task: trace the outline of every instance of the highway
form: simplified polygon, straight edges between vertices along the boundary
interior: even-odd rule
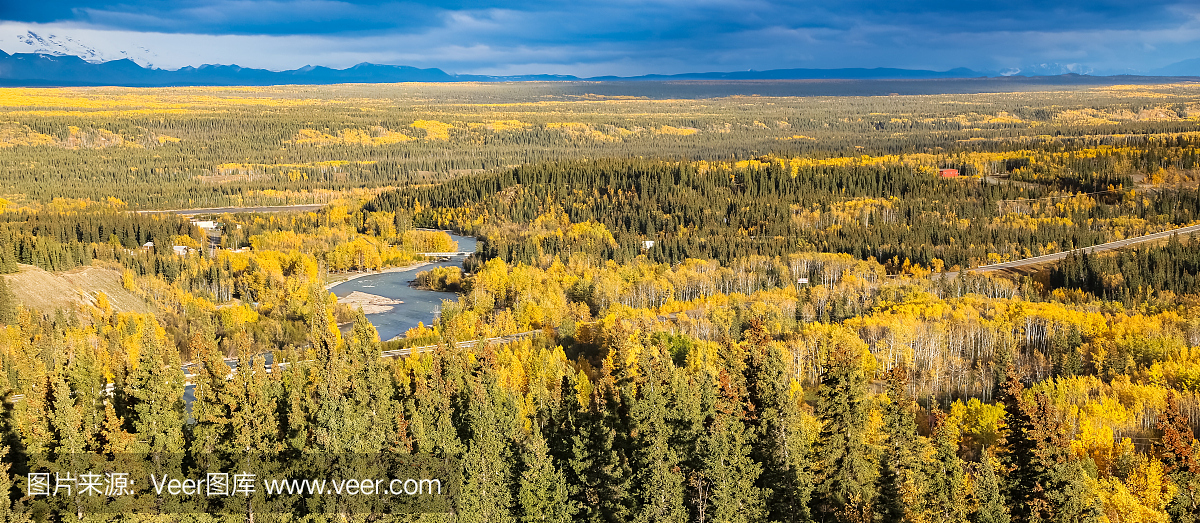
[[[1054,261],[1062,260],[1072,253],[1091,253],[1108,251],[1155,240],[1167,239],[1173,235],[1187,236],[1195,233],[1200,232],[1200,225],[1193,225],[1160,232],[1068,251],[995,264],[980,266],[969,270],[977,272],[986,272],[999,270],[1012,269]]]
[[[456,348],[473,348],[481,344],[485,345],[498,345],[533,336],[542,332],[541,330],[534,330],[478,340],[472,340],[462,341],[455,344]],[[393,358],[433,351],[438,348],[441,344],[434,344],[380,352],[380,358]],[[273,353],[261,353],[266,356],[263,367],[267,373],[271,373],[273,368],[283,368],[295,363],[309,363],[315,360],[303,360],[295,362],[281,362],[277,365],[272,365]],[[202,364],[197,362],[190,362],[182,365],[187,386],[193,385],[193,380]],[[239,358],[224,358],[223,362],[231,368],[227,378],[231,378],[238,369]],[[19,399],[25,397],[21,395],[13,399]],[[108,393],[112,386],[110,382]]]
[[[480,343],[489,344],[503,344],[540,333],[540,330],[535,330],[479,340],[469,340],[456,343],[456,348],[472,348]],[[405,356],[432,351],[441,345],[435,344],[416,347],[411,347],[399,349],[391,351],[383,351],[380,357],[387,358]]]
[[[142,210],[136,212],[143,213],[170,213],[185,216],[189,216],[205,214],[248,213],[268,213],[281,212],[312,211],[320,209],[329,204],[300,204],[298,205],[274,206],[240,207],[206,208],[196,209],[156,210]]]

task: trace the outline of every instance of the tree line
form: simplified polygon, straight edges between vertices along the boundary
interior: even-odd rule
[[[688,258],[714,259],[724,263],[751,255],[775,256],[799,250],[848,253],[862,259],[875,258],[899,269],[906,261],[926,267],[968,267],[1108,242],[1109,232],[1093,226],[1127,216],[1135,218],[1129,236],[1188,223],[1200,214],[1200,193],[1193,189],[1164,190],[1142,198],[1117,193],[1063,200],[1038,200],[1052,192],[1013,185],[944,179],[905,165],[817,166],[790,170],[785,162],[768,159],[758,166],[724,169],[700,163],[641,160],[604,160],[528,165],[501,172],[471,175],[433,186],[402,188],[381,194],[364,208],[369,212],[392,212],[398,209],[414,209],[413,222],[425,227],[449,227],[486,237],[484,257],[530,262],[542,257],[582,252],[624,263],[644,252],[652,260],[676,263]],[[615,239],[610,242],[553,233],[569,224],[601,224]]]

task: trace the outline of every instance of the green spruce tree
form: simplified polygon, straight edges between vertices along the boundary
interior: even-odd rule
[[[887,390],[889,402],[884,408],[884,422],[883,431],[886,437],[880,464],[879,492],[875,505],[877,517],[885,521],[910,521],[924,519],[926,484],[926,472],[923,461],[928,442],[917,433],[915,411],[916,405],[908,393],[907,368],[898,365],[887,373]]]
[[[19,302],[18,298],[9,286],[7,278],[0,276],[0,325],[14,325],[17,321],[17,313]]]
[[[12,457],[10,453],[10,448],[6,445],[0,445],[0,523],[27,523],[30,519],[21,500],[21,496],[14,496],[14,486],[13,478],[10,474]]]
[[[519,520],[524,523],[566,523],[571,522],[576,508],[569,498],[569,490],[563,473],[557,468],[551,455],[550,450],[538,424],[535,423],[522,448],[517,500]]]
[[[784,349],[771,341],[759,319],[755,318],[746,334],[749,351],[749,361],[746,380],[748,385],[749,400],[756,414],[751,421],[757,443],[752,450],[753,459],[764,466],[757,485],[770,496],[766,502],[769,520],[780,522],[801,522],[810,520],[808,504],[811,497],[812,483],[810,472],[811,443],[804,429],[800,406],[801,401],[799,384],[793,380]]]
[[[1021,523],[1043,521],[1069,522],[1092,521],[1102,516],[1098,504],[1087,495],[1086,472],[1070,452],[1071,433],[1048,397],[1040,392],[1030,401],[1022,397],[1022,387],[1016,374],[1010,369],[1002,397],[1006,407],[1007,428],[1005,434],[1007,448],[1002,461],[1006,468],[1005,496],[1010,502],[1012,522]]]
[[[576,519],[593,523],[608,523],[627,522],[632,518],[631,507],[630,479],[632,475],[625,453],[617,443],[617,431],[614,427],[616,417],[611,406],[615,403],[611,381],[600,380],[597,388],[593,390],[590,407],[580,413],[575,420],[579,436],[573,439],[572,455],[569,461],[570,473],[578,482],[578,489],[572,493],[580,510]]]
[[[958,428],[952,425],[945,414],[939,410],[935,410],[933,424],[933,441],[935,453],[926,473],[928,480],[927,504],[932,520],[941,523],[965,523],[967,519],[966,478],[962,460],[958,455],[959,441]]]
[[[185,450],[183,433],[185,422],[183,397],[185,380],[177,350],[165,343],[157,321],[151,318],[142,326],[143,332],[137,367],[127,382],[131,389],[128,394],[131,400],[133,416],[131,423],[138,437],[139,451],[157,454],[180,454]]]
[[[666,349],[658,345],[642,350],[639,365],[640,372],[633,404],[630,410],[631,452],[633,479],[633,491],[637,501],[634,522],[684,523],[689,519],[684,501],[684,478],[681,472],[678,451],[671,444],[672,429],[668,422],[669,397],[674,366]]]
[[[217,470],[218,450],[225,443],[232,440],[230,421],[230,409],[236,407],[230,404],[236,399],[229,390],[232,384],[227,378],[231,370],[224,360],[215,340],[201,332],[194,332],[190,343],[194,361],[193,398],[191,415],[193,422],[190,441],[190,451],[195,460],[210,469]]]
[[[974,509],[969,520],[973,523],[1009,523],[1011,519],[1009,513],[1008,504],[1002,489],[1002,479],[997,473],[996,459],[990,449],[984,449],[981,460],[977,465],[973,480],[972,500]]]
[[[461,461],[463,469],[463,485],[458,501],[459,521],[463,523],[481,523],[514,521],[516,508],[513,497],[514,461],[513,437],[515,432],[516,406],[508,392],[498,388],[491,370],[484,368],[478,378],[470,377],[461,392],[460,402],[462,406],[466,448]]]
[[[1004,449],[999,455],[1002,468],[999,475],[1004,478],[1002,489],[1004,498],[1007,502],[1013,523],[1023,523],[1044,519],[1049,516],[1044,498],[1043,481],[1047,472],[1037,454],[1037,442],[1033,433],[1036,429],[1027,408],[1026,402],[1022,396],[1024,388],[1014,368],[1010,366],[1007,370],[1003,384],[1000,389],[999,399],[1005,408]]]
[[[381,345],[377,331],[360,309],[355,311],[352,328],[346,343],[346,357],[349,368],[349,414],[351,418],[348,424],[359,436],[353,447],[354,452],[365,453],[374,453],[393,448],[399,439],[397,422],[398,408],[395,398],[395,388],[391,379],[391,373],[381,357]]]
[[[822,425],[819,442],[814,448],[813,462],[816,476],[811,508],[815,520],[821,522],[855,522],[867,519],[875,496],[876,467],[872,462],[865,438],[868,410],[865,405],[866,381],[861,363],[861,349],[851,342],[839,343],[831,351],[829,363],[824,372],[816,403],[816,414]]]
[[[712,486],[708,505],[711,520],[735,523],[750,523],[764,521],[766,516],[765,501],[767,493],[756,485],[763,467],[750,457],[753,435],[738,416],[727,413],[718,413],[704,440],[701,449],[704,456],[702,473]]]
[[[83,453],[87,446],[87,439],[83,430],[83,417],[72,390],[59,371],[51,376],[51,387],[53,398],[48,418],[53,428],[54,435],[52,453],[57,456],[63,456]]]
[[[312,440],[308,449],[337,454],[351,452],[359,435],[358,431],[364,429],[353,416],[351,399],[348,395],[352,368],[347,360],[347,349],[332,312],[334,300],[328,292],[315,286],[310,292],[309,341],[315,360],[312,365],[316,374],[311,400],[303,402],[301,407],[314,409],[307,414]]]

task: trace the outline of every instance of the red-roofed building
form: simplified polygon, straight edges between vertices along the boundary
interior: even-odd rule
[[[955,178],[959,176],[959,171],[956,169],[940,169],[939,172],[940,176],[946,178]]]

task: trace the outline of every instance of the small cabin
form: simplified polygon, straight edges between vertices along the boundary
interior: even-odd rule
[[[144,244],[140,247],[144,250],[153,250],[155,245],[153,241],[149,241]]]
[[[172,247],[174,254],[182,256],[191,253],[189,252],[194,252],[194,249],[186,246],[176,245]]]
[[[642,249],[647,250],[653,248],[655,244],[655,241],[651,240],[647,240],[642,242]]]
[[[205,220],[201,221],[192,221],[191,223],[197,227],[207,230],[213,230],[217,229],[220,225],[216,222],[211,220]]]
[[[959,171],[956,169],[939,169],[939,175],[944,178],[954,178],[959,177]]]

